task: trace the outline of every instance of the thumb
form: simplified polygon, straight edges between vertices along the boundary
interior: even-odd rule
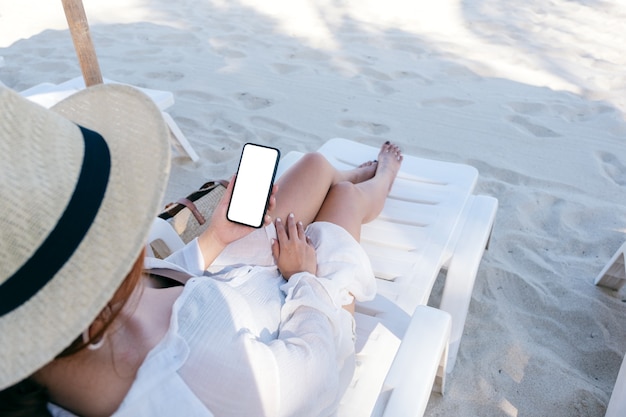
[[[234,185],[234,183],[236,179],[236,174],[234,174],[229,182],[219,203],[221,205],[227,207],[230,201]]]
[[[272,239],[271,242],[271,244],[272,254],[275,260],[277,260],[280,254],[280,249],[278,241],[276,239]]]
[[[232,193],[234,186],[236,180],[237,174],[233,174],[230,180],[227,185],[225,192],[225,195],[228,195],[229,199]]]

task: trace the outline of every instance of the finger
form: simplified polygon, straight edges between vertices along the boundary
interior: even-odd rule
[[[275,208],[276,204],[276,197],[272,194],[270,197],[267,211],[270,212]]]
[[[278,191],[278,186],[274,185],[272,189],[272,192],[270,196],[269,201],[266,212],[268,213],[272,213],[276,206],[276,201],[277,203],[276,196],[275,197],[277,189]],[[266,224],[264,225],[268,225],[271,221],[272,220],[268,221],[266,219]]]
[[[290,213],[288,217],[287,225],[289,237],[291,239],[297,238],[299,237],[296,223],[294,214]]]
[[[229,203],[231,198],[234,182],[236,174],[231,177],[231,179],[228,183],[227,187],[211,217],[212,221],[215,220],[220,221],[226,218],[226,214]]]
[[[267,226],[272,223],[272,217],[268,214],[266,214],[264,218],[264,226]]]
[[[297,227],[298,237],[301,239],[306,239],[307,237],[305,234],[304,227],[303,223],[300,221],[297,222]]]
[[[236,178],[236,174],[234,174],[229,182],[227,187],[221,200],[222,203],[226,203],[227,204],[230,200],[232,193],[232,192]]]
[[[228,181],[227,191],[228,193],[232,193],[236,179],[237,175],[236,173],[234,174],[233,174],[229,182]]]
[[[276,229],[278,242],[284,242],[288,240],[288,237],[285,228],[281,219],[277,218],[275,221],[275,225]]]

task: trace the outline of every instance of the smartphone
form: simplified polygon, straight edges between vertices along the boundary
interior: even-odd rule
[[[280,157],[280,151],[276,148],[250,143],[246,143],[243,148],[227,213],[227,219],[233,222],[242,224],[256,228],[263,226],[264,221]]]

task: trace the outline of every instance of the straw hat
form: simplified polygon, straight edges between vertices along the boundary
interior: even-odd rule
[[[143,246],[153,219],[161,203],[169,171],[169,133],[159,110],[150,99],[136,89],[118,85],[100,85],[83,90],[59,103],[49,111],[0,86],[0,390],[28,376],[54,358],[86,329],[110,299],[133,265]],[[87,129],[83,135],[77,124]]]

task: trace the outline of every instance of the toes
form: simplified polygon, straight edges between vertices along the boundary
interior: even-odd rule
[[[367,161],[358,166],[358,168],[370,167],[371,166],[377,163],[377,161],[375,160],[370,160],[368,161]]]
[[[386,141],[383,145],[381,151],[381,152],[393,154],[398,161],[402,161],[402,152],[399,147],[399,146],[388,141]]]

